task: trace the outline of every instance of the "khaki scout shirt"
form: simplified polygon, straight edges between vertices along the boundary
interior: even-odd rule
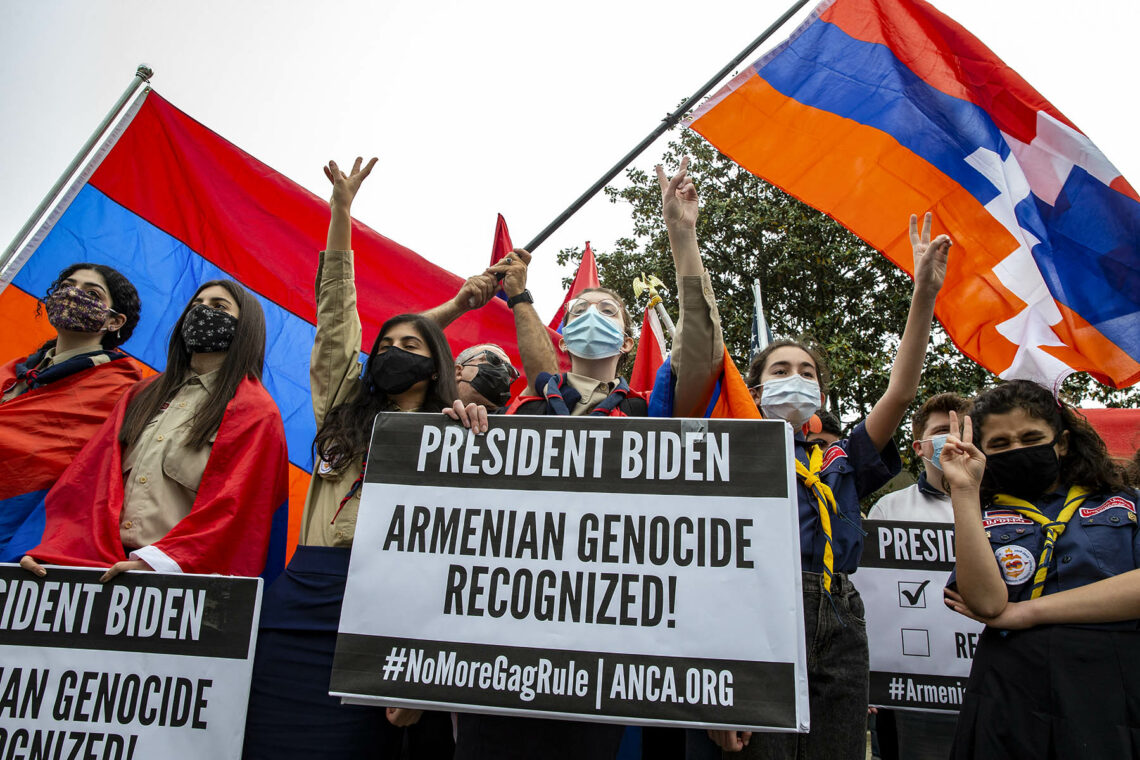
[[[671,366],[677,381],[674,397],[674,417],[702,416],[721,371],[724,357],[724,342],[719,315],[709,276],[706,272],[698,275],[680,277],[679,292],[680,308],[671,353]]]
[[[89,346],[58,353],[54,347],[48,349],[40,363],[35,369],[42,370],[72,358],[102,350],[100,346],[93,348]],[[0,403],[9,401],[27,391],[28,387],[25,381],[20,380],[11,387],[0,399]]]
[[[356,390],[361,368],[359,361],[362,331],[357,309],[357,300],[354,278],[353,255],[351,251],[326,251],[321,253],[316,283],[317,329],[311,358],[310,379],[314,415],[319,429],[329,411],[348,400]],[[341,510],[340,503],[362,471],[362,461],[352,461],[333,471],[326,463],[318,462],[308,489],[298,541],[302,545],[348,547],[352,544],[360,498],[361,488]]]
[[[160,540],[191,511],[216,435],[216,431],[210,436],[208,444],[199,449],[191,448],[187,442],[196,415],[206,404],[216,390],[218,370],[201,375],[189,374],[168,403],[150,420],[137,441],[123,452],[124,501],[120,515],[120,536],[124,546],[132,549],[148,546]]]
[[[618,384],[617,380],[606,382],[600,381],[593,378],[571,372],[566,374],[566,382],[580,394],[580,399],[570,411],[572,416],[577,416],[586,414],[609,396]]]

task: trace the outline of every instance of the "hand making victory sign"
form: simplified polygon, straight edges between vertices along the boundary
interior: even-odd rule
[[[662,214],[667,226],[674,227],[695,228],[699,210],[698,197],[694,183],[688,173],[689,157],[685,156],[681,161],[678,171],[672,178],[667,178],[662,165],[658,164],[655,168],[662,195]]]
[[[932,214],[928,211],[924,216],[921,233],[919,233],[916,214],[910,216],[909,228],[914,260],[914,274],[915,288],[932,297],[937,295],[942,286],[946,275],[949,250],[952,244],[950,238],[944,234],[939,235],[932,242],[931,237]]]

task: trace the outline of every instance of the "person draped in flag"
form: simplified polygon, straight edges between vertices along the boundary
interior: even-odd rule
[[[266,592],[262,608],[249,702],[243,758],[290,758],[343,757],[400,758],[405,738],[410,742],[412,759],[450,758],[453,749],[451,722],[447,714],[343,704],[328,691],[342,602],[374,417],[381,411],[439,411],[457,400],[452,353],[438,323],[420,314],[397,314],[383,323],[361,371],[359,360],[362,340],[351,238],[351,203],[377,161],[358,158],[347,175],[332,161],[323,169],[333,187],[326,249],[320,255],[316,282],[317,326],[310,367],[313,410],[317,424],[314,448],[317,462],[306,497],[298,545],[288,566]]]
[[[863,603],[849,576],[857,569],[864,539],[859,499],[875,491],[901,470],[901,461],[892,437],[917,393],[936,300],[945,277],[950,241],[944,234],[931,240],[931,216],[927,213],[920,233],[914,215],[909,222],[915,270],[914,289],[907,322],[895,357],[887,389],[863,421],[855,425],[848,437],[824,448],[807,439],[810,419],[826,404],[829,373],[823,357],[809,345],[791,340],[775,340],[752,360],[745,379],[764,418],[785,420],[794,430],[806,638],[811,728],[810,734],[756,734],[725,730],[709,731],[709,735],[722,749],[760,758],[863,757],[868,703],[869,657]]]
[[[138,570],[254,576],[265,568],[273,516],[288,494],[286,445],[280,412],[259,380],[264,362],[265,320],[256,298],[235,281],[223,280],[203,283],[185,307],[171,331],[166,371],[133,386],[118,402],[109,418],[67,469],[45,498],[46,520],[42,543],[28,550],[20,565],[42,577],[46,572],[40,563],[110,568],[100,579],[105,582],[123,571]]]
[[[514,312],[524,371],[534,383],[503,412],[507,414],[648,416],[646,396],[630,389],[620,371],[634,345],[629,313],[618,293],[604,287],[585,289],[567,303],[562,322],[561,346],[571,357],[571,372],[559,373],[555,349],[526,289],[527,267],[532,257],[525,250],[517,249],[487,271],[503,275],[502,287]],[[619,725],[468,714],[458,714],[455,760],[508,760],[540,757],[550,760],[588,758],[615,758],[625,729]],[[683,284],[679,324],[699,325],[692,333],[720,334],[711,287],[695,242],[696,192],[687,173],[687,159],[674,177],[667,179],[659,166],[664,217],[669,227],[678,280]],[[719,366],[720,354],[705,343],[676,339],[673,350],[678,392],[678,408],[696,409],[714,382],[707,380]],[[477,430],[486,430],[485,418],[477,418],[457,404],[449,415]]]
[[[1140,726],[1140,534],[1137,491],[1127,487],[1103,440],[1078,412],[1032,381],[1018,380],[1001,384],[977,396],[961,425],[954,411],[940,461],[950,490],[955,522],[956,564],[945,594],[948,607],[987,625],[977,645],[957,727],[951,758],[1040,757],[1136,758]]]
[[[124,391],[143,378],[139,365],[117,348],[131,336],[139,320],[142,305],[134,285],[118,271],[102,264],[76,263],[63,269],[48,289],[43,304],[56,335],[28,355],[14,358],[0,368],[0,555],[17,561],[27,549],[39,542],[42,526],[41,500],[88,440],[97,432]]]

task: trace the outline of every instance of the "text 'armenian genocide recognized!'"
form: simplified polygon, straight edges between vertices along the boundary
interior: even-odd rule
[[[48,566],[47,576],[40,578],[14,564],[0,565],[0,756],[6,760],[88,758],[107,760],[240,758],[261,594],[261,579],[131,572],[101,584],[104,571]]]
[[[375,423],[347,584],[330,692],[348,701],[638,724],[735,727],[800,732],[809,726],[797,522],[789,429],[783,422],[492,416],[490,432],[477,436],[439,415],[380,414]]]

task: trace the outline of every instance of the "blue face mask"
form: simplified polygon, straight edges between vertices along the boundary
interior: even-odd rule
[[[941,453],[948,436],[947,434],[940,434],[927,439],[922,439],[920,442],[930,441],[933,449],[932,456],[928,461],[937,469],[941,471],[942,469],[940,461]]]
[[[563,328],[562,334],[570,354],[586,359],[598,359],[611,357],[620,353],[625,337],[623,331],[613,321],[599,313],[596,308],[591,306],[584,313],[566,324]]]

